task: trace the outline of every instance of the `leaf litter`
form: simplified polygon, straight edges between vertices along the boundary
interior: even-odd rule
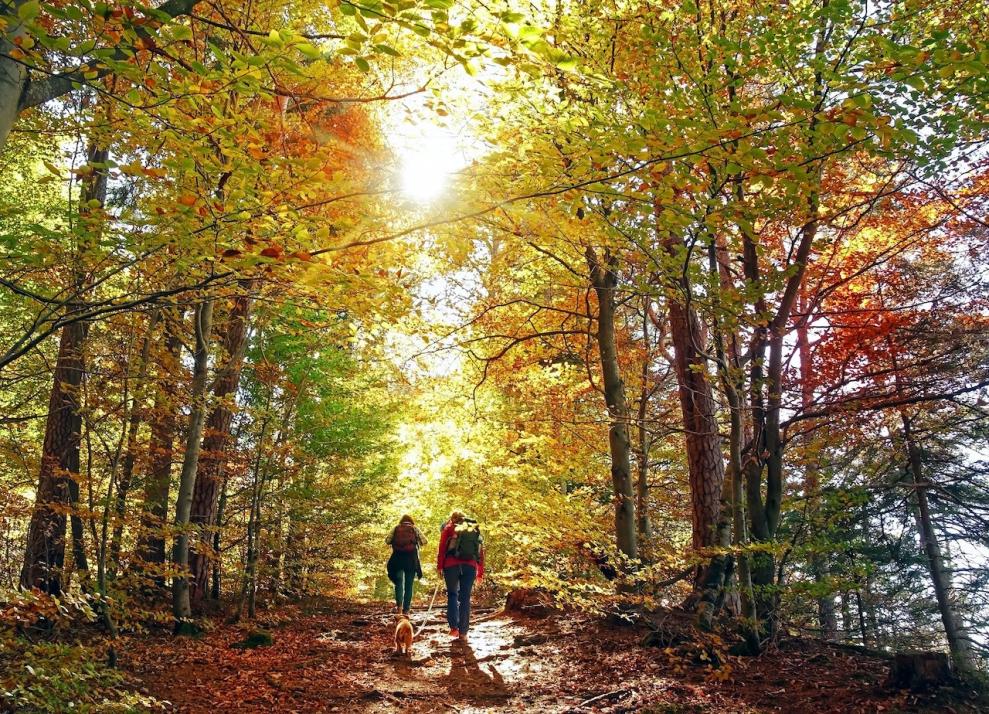
[[[418,637],[409,658],[393,653],[393,616],[385,605],[331,601],[315,607],[290,606],[270,611],[255,623],[274,633],[274,644],[246,651],[231,648],[247,634],[247,625],[219,625],[198,639],[174,639],[165,635],[136,635],[128,637],[120,663],[136,687],[171,705],[172,710],[194,714],[277,711],[285,714],[317,712],[421,713],[434,712],[545,712],[551,714],[586,712],[699,712],[974,712],[983,710],[972,694],[948,688],[926,696],[886,688],[888,660],[811,640],[788,639],[758,658],[723,655],[717,667],[689,655],[690,649],[641,647],[642,629],[616,626],[589,615],[564,614],[538,619],[499,614],[484,619],[472,629],[467,644],[449,640],[443,621],[433,617]],[[424,615],[412,614],[417,627]]]

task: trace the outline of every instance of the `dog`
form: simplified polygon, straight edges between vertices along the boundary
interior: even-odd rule
[[[408,616],[404,614],[398,614],[394,637],[396,649],[396,654],[410,655],[414,637],[413,628]]]

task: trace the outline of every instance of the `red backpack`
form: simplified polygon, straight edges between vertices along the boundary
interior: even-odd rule
[[[392,541],[393,550],[400,552],[412,552],[416,550],[418,540],[415,527],[409,523],[400,523],[395,529]]]

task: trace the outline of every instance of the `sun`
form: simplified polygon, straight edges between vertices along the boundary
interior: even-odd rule
[[[465,165],[464,154],[455,134],[447,128],[428,123],[407,126],[407,133],[399,139],[396,153],[400,160],[400,185],[402,194],[408,199],[420,203],[428,203],[437,200],[448,187],[453,176]]]

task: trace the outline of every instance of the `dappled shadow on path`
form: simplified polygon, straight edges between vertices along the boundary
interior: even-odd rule
[[[483,670],[472,645],[468,642],[453,641],[450,645],[450,668],[442,683],[453,698],[473,697],[483,699],[503,699],[511,696],[503,676],[494,663],[486,662]]]
[[[498,709],[515,696],[524,696],[522,681],[533,670],[516,651],[514,640],[526,632],[526,628],[506,618],[498,618],[477,624],[471,631],[468,641],[450,640],[442,624],[427,627],[413,648],[412,658],[390,657],[391,668],[383,674],[379,686],[388,695],[404,701],[415,711],[430,711],[424,698],[439,698],[448,710],[467,711]]]

